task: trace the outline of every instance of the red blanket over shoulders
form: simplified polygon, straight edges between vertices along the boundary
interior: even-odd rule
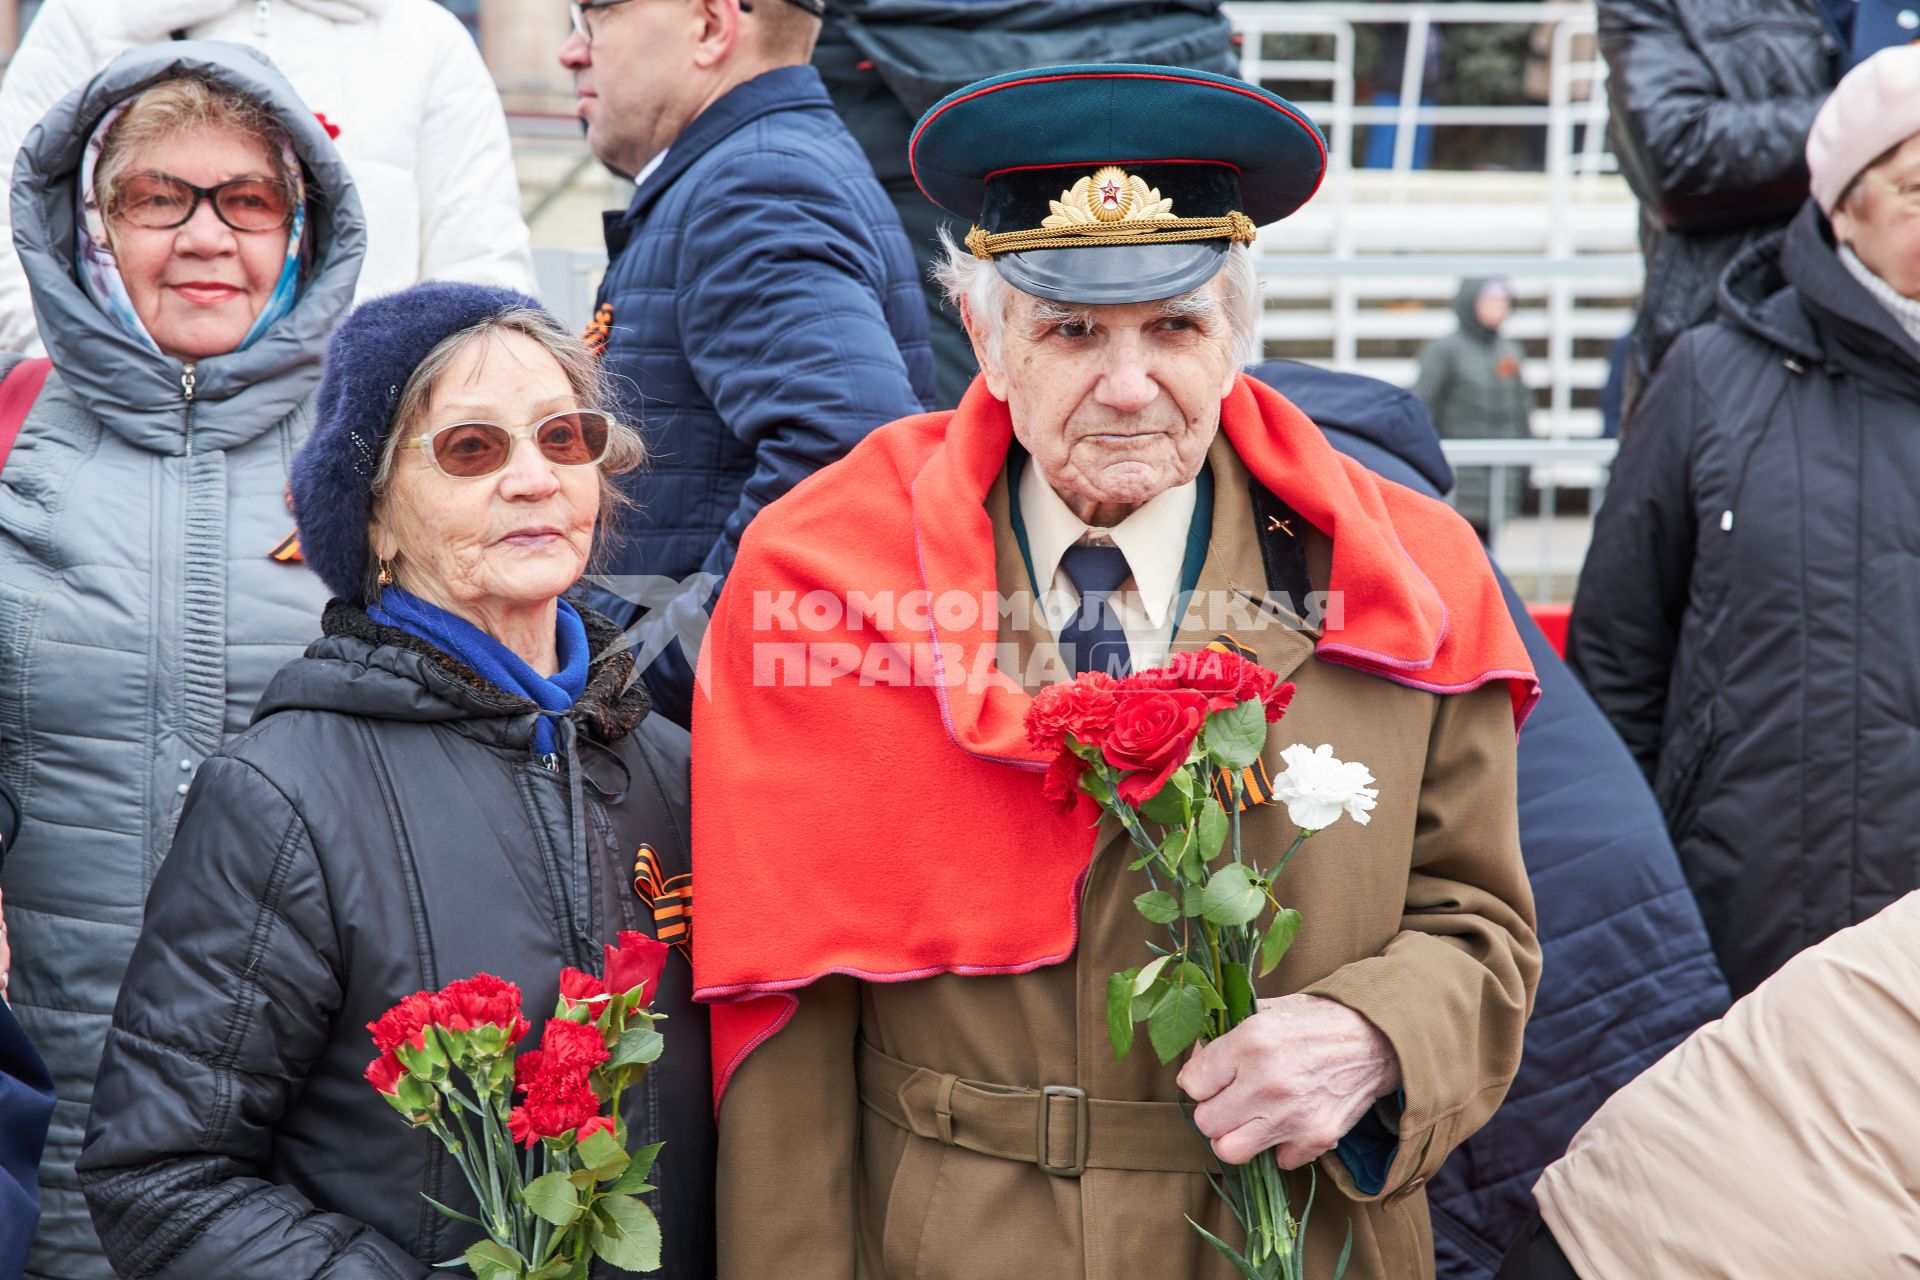
[[[1042,760],[1023,737],[1028,695],[992,667],[998,617],[975,604],[996,592],[993,530],[983,505],[1013,437],[1007,410],[978,380],[958,409],[893,422],[763,511],[747,530],[700,659],[704,696],[695,696],[692,781],[694,879],[700,891],[693,943],[696,997],[711,1004],[716,1105],[739,1062],[786,1021],[799,988],[830,972],[902,982],[939,973],[1004,975],[1064,961],[1076,944],[1078,886],[1092,855],[1094,804],[1063,815],[1041,797]],[[1330,589],[1344,594],[1343,626],[1322,636],[1315,656],[1443,695],[1509,681],[1517,727],[1539,694],[1530,663],[1476,535],[1445,505],[1380,478],[1337,452],[1296,407],[1244,375],[1222,406],[1222,428],[1252,474],[1333,540]]]

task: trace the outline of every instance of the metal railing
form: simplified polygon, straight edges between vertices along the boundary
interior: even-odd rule
[[[1585,554],[1591,515],[1601,504],[1618,444],[1614,439],[1564,440],[1486,440],[1446,439],[1440,443],[1457,476],[1466,469],[1484,469],[1489,472],[1489,543],[1499,563],[1522,593],[1536,603],[1549,603],[1569,594]],[[1538,515],[1522,521],[1511,520],[1504,501],[1508,473],[1515,468],[1523,469],[1539,501]],[[1588,521],[1577,530],[1563,528],[1560,495],[1568,489],[1586,494],[1579,515]]]

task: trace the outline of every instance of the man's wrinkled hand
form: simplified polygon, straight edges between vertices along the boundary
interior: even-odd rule
[[[6,999],[11,956],[4,915],[4,904],[0,901],[0,1000]]]
[[[1400,1086],[1400,1068],[1390,1041],[1365,1017],[1334,1001],[1308,994],[1261,1000],[1258,1012],[1227,1035],[1199,1047],[1176,1079],[1180,1087],[1199,1104],[1192,1117],[1222,1163],[1242,1165],[1270,1147],[1283,1168],[1300,1168],[1335,1146],[1377,1100]]]

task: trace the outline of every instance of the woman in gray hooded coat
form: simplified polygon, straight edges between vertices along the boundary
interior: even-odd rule
[[[1503,279],[1464,280],[1453,305],[1460,324],[1456,331],[1429,344],[1420,354],[1418,381],[1414,389],[1431,414],[1442,438],[1489,439],[1524,439],[1530,436],[1531,393],[1522,378],[1522,351],[1499,332],[1513,308],[1512,286]],[[1494,484],[1489,469],[1468,466],[1459,472],[1452,503],[1487,542],[1493,525]],[[1527,480],[1524,467],[1506,467],[1500,487],[1501,519],[1518,513]]]
[[[29,136],[14,170],[13,231],[53,367],[0,474],[0,772],[19,795],[25,816],[1,883],[14,960],[8,996],[56,1079],[58,1101],[42,1169],[43,1219],[26,1275],[74,1280],[111,1277],[73,1173],[103,1042],[152,878],[166,851],[187,786],[203,761],[243,727],[271,675],[315,637],[327,590],[298,560],[285,493],[290,459],[305,434],[325,340],[351,301],[366,240],[359,202],[322,125],[263,56],[234,45],[181,42],[127,51],[57,107]]]

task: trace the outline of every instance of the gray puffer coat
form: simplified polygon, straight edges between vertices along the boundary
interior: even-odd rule
[[[18,1017],[53,1071],[59,1099],[42,1168],[44,1215],[26,1275],[71,1280],[111,1278],[73,1174],[105,1034],[152,878],[164,855],[188,785],[204,760],[245,725],[270,676],[317,634],[326,590],[303,566],[270,557],[294,525],[284,497],[289,462],[304,433],[325,339],[352,298],[365,240],[361,211],[346,172],[318,121],[264,57],[236,45],[183,42],[128,51],[59,105],[29,136],[14,171],[14,233],[54,369],[0,475],[0,774],[19,793],[26,815],[0,884],[14,953],[10,993]],[[248,350],[198,361],[189,400],[180,363],[139,343],[84,295],[74,277],[76,187],[82,147],[111,106],[181,70],[197,70],[270,104],[293,139],[308,173],[311,270],[295,308]]]

